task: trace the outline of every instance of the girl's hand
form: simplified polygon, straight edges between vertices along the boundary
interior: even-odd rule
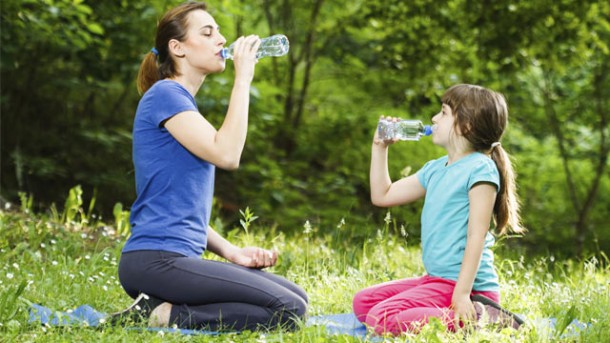
[[[256,54],[261,42],[259,36],[255,35],[250,35],[246,37],[241,37],[236,40],[233,55],[233,62],[235,69],[235,77],[236,81],[242,80],[241,81],[249,83],[252,81],[254,75],[255,65],[258,61]]]
[[[477,315],[473,304],[470,299],[469,294],[463,295],[459,295],[453,294],[452,301],[452,306],[454,313],[454,326],[456,329],[460,327],[460,321],[466,324],[473,322],[477,320]]]
[[[273,251],[264,249],[257,247],[245,247],[239,249],[228,259],[232,262],[239,265],[250,268],[256,268],[260,269],[268,267],[275,265],[277,261],[278,255],[277,251]]]
[[[392,144],[396,143],[399,139],[384,140],[380,139],[379,136],[379,131],[377,128],[375,131],[373,142],[376,145],[384,148]],[[398,118],[389,117],[385,118],[385,119],[391,121],[395,122],[398,121]],[[380,120],[384,119],[384,118],[384,116],[380,116]]]

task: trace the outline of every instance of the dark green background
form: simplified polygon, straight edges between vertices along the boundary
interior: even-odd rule
[[[248,207],[265,223],[286,232],[302,230],[306,219],[321,232],[331,234],[343,217],[356,240],[369,236],[388,211],[370,206],[368,176],[371,139],[378,117],[383,114],[427,121],[440,108],[439,96],[454,83],[476,83],[500,91],[507,97],[511,113],[509,130],[501,143],[514,158],[527,235],[519,240],[510,239],[506,246],[538,253],[569,256],[607,253],[610,246],[609,112],[610,108],[610,3],[606,1],[447,1],[425,0],[403,1],[304,0],[260,1],[228,0],[208,3],[229,43],[240,35],[254,33],[262,37],[281,32],[288,36],[292,47],[288,56],[260,60],[252,89],[250,131],[239,171],[218,173],[216,189],[216,212],[225,224],[239,219],[239,210]],[[43,211],[54,203],[61,209],[70,189],[80,184],[87,202],[95,198],[94,211],[111,220],[116,202],[128,209],[134,198],[133,169],[131,161],[131,125],[138,97],[134,82],[141,58],[152,47],[156,22],[165,10],[179,1],[3,0],[1,5],[1,196],[17,204],[20,191],[33,196],[36,207]],[[230,61],[225,73],[208,77],[197,98],[202,113],[217,126],[222,122],[232,84],[232,66]],[[419,142],[397,143],[390,151],[392,177],[412,172],[444,152],[425,138]],[[397,235],[402,224],[411,237],[418,237],[420,203],[391,209]]]

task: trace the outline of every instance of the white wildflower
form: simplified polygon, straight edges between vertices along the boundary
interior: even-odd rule
[[[304,225],[304,229],[303,233],[306,235],[310,234],[312,232],[312,228],[310,222],[307,220]]]
[[[337,226],[338,229],[340,229],[344,227],[345,225],[345,220],[346,219],[342,218]]]

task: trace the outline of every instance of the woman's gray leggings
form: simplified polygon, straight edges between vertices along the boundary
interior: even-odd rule
[[[142,292],[171,303],[170,325],[177,324],[180,328],[218,331],[232,330],[239,331],[281,327],[293,330],[298,319],[303,319],[306,313],[308,301],[306,292],[295,284],[279,276],[260,270],[243,267],[235,264],[183,256],[173,252],[146,250],[123,253],[119,264],[119,278],[122,286],[130,297],[135,298]]]

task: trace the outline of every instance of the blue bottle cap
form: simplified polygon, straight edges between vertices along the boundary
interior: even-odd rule
[[[428,136],[432,134],[432,129],[430,125],[425,125],[424,128],[424,136]]]

